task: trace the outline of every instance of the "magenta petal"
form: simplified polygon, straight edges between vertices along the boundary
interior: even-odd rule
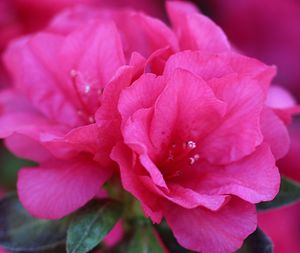
[[[58,219],[67,215],[86,204],[90,200],[95,197],[103,183],[112,175],[110,170],[101,168],[98,164],[93,162],[88,159],[82,158],[84,159],[73,161],[63,161],[55,160],[50,162],[37,168],[22,169],[19,173],[19,177],[17,186],[20,200],[26,209],[35,217],[47,219]]]
[[[159,169],[153,162],[149,156],[154,153],[152,144],[148,134],[149,130],[148,131],[149,122],[153,114],[153,109],[140,109],[133,114],[128,120],[124,128],[123,132],[125,143],[133,150],[138,154],[141,163],[151,176],[155,184],[156,184],[162,187],[167,188],[167,187],[162,174]]]
[[[147,16],[142,13],[138,13],[131,11],[121,11],[116,13],[112,16],[119,30],[122,35],[123,43],[123,47],[127,58],[130,58],[132,52],[136,51],[140,53],[143,57],[148,57],[155,51],[166,46],[170,46],[174,49],[178,48],[176,37],[172,30],[165,24],[161,20]]]
[[[217,99],[213,91],[203,79],[194,75],[188,71],[180,69],[176,69],[172,74],[168,80],[165,88],[161,93],[155,103],[155,110],[149,134],[153,144],[158,150],[163,150],[166,145],[170,145],[172,137],[178,138],[177,140],[185,141],[192,140],[197,141],[200,139],[217,126],[220,122],[225,110],[225,106],[223,102]]]
[[[203,253],[231,253],[241,247],[244,239],[256,229],[257,222],[256,217],[256,211],[255,206],[239,199],[233,199],[217,212],[210,211],[204,208],[200,207],[193,209],[185,209],[179,206],[171,205],[165,211],[164,215],[174,234],[179,243],[184,247],[188,249]]]
[[[96,153],[98,149],[97,145],[98,135],[98,128],[96,124],[92,124],[84,126],[78,127],[73,129],[64,136],[47,134],[45,133],[41,135],[41,141],[51,152],[54,155],[58,158],[62,158],[63,159],[69,157],[76,156],[78,153],[83,152],[94,154]]]
[[[102,105],[97,111],[95,115],[96,123],[98,127],[98,136],[102,137],[97,139],[97,144],[98,152],[95,158],[101,165],[106,166],[111,166],[111,160],[109,156],[112,149],[115,144],[122,139],[120,125],[121,127],[121,117],[118,111],[118,103],[121,91],[126,87],[130,85],[132,81],[133,75],[135,71],[135,67],[126,66],[122,66],[117,72],[112,80],[108,83],[103,92],[102,99]]]
[[[159,202],[160,198],[154,195],[155,189],[154,185],[151,180],[152,184],[145,187],[142,177],[136,174],[135,161],[136,163],[136,157],[133,157],[133,154],[129,148],[125,145],[119,142],[114,148],[110,157],[119,164],[122,183],[125,190],[129,191],[132,194],[140,201],[144,210],[146,216],[150,216],[153,222],[158,223],[160,222],[162,218],[161,203]]]
[[[136,111],[140,109],[145,109],[153,106],[157,98],[165,86],[164,78],[157,77],[153,74],[144,74],[129,87],[123,90],[120,96],[119,104],[118,108],[121,114],[122,118],[124,122]]]
[[[68,125],[75,125],[80,123],[77,111],[71,101],[65,98],[71,96],[66,94],[60,85],[64,84],[66,86],[67,82],[57,63],[59,49],[63,42],[63,38],[57,35],[45,33],[40,33],[27,40],[20,40],[11,44],[4,56],[5,63],[8,69],[14,78],[15,85],[23,94],[29,98],[34,107],[45,115],[50,119],[59,121]],[[45,45],[47,45],[47,50],[45,50]]]
[[[113,247],[114,246],[122,239],[124,231],[123,233],[123,230],[122,221],[119,221],[113,228],[106,236],[104,239],[104,243],[109,247]],[[101,229],[100,227],[99,229]]]
[[[272,109],[266,108],[262,111],[261,118],[261,127],[264,138],[264,141],[268,143],[270,146],[273,154],[277,160],[285,156],[287,153],[289,149],[290,144],[290,140],[288,131],[284,123],[276,114]]]
[[[167,1],[167,7],[168,13],[172,23],[173,27],[176,32],[179,39],[181,49],[199,50],[203,50],[217,52],[221,52],[230,50],[230,45],[226,36],[220,27],[219,27],[212,21],[207,17],[197,11],[195,7],[189,3],[176,1]]]
[[[60,58],[67,73],[73,68],[86,75],[90,82],[94,81],[100,88],[105,86],[112,78],[119,67],[125,63],[122,47],[120,35],[118,32],[117,28],[113,22],[102,22],[99,21],[95,22],[88,22],[81,27],[76,31],[70,34],[65,40],[60,52]]]
[[[268,66],[255,59],[243,56],[232,52],[222,53],[210,53],[203,51],[183,51],[170,57],[166,64],[164,74],[168,76],[172,76],[175,69],[180,68],[187,70],[196,75],[198,75],[207,81],[213,78],[219,78],[227,75],[236,73],[242,77],[246,77],[249,79],[254,79],[258,81],[260,85],[264,90],[267,96],[267,90],[273,77],[276,73],[276,68]]]
[[[273,156],[267,144],[263,144],[252,154],[237,162],[229,164],[223,168],[219,167],[211,168],[213,170],[207,173],[207,175],[202,182],[202,187],[199,183],[199,190],[210,192],[216,194],[228,194],[235,195],[251,203],[257,203],[263,201],[269,201],[273,199],[278,192],[280,184],[280,175]]]
[[[38,162],[42,162],[48,160],[51,156],[50,152],[38,141],[35,140],[25,135],[15,133],[5,139],[5,143],[7,148],[16,155],[25,159],[34,161]]]
[[[257,81],[245,78],[240,79],[234,74],[226,77],[213,79],[210,83],[217,97],[227,105],[226,112],[222,121],[216,129],[206,137],[201,144],[201,150],[200,155],[204,156],[208,161],[214,164],[226,164],[240,159],[245,156],[250,154],[254,151],[256,147],[262,143],[263,139],[260,127],[260,115],[264,105],[264,94],[262,89],[259,85]]]
[[[152,189],[153,193],[157,194],[184,208],[191,209],[201,206],[211,210],[215,211],[221,208],[231,197],[228,195],[221,195],[205,194],[199,193],[191,189],[183,187],[177,184],[171,184],[173,183],[168,184],[168,189],[164,189],[154,186],[152,179],[148,177],[144,176],[145,177],[140,177],[141,181],[142,181],[144,186],[149,189]]]
[[[267,98],[266,102],[267,106],[268,106],[275,109],[281,109],[293,107],[296,105],[296,101],[295,100],[289,92],[282,87],[280,86],[271,85],[269,89]]]
[[[230,196],[222,195],[217,195],[201,194],[196,192],[191,189],[182,187],[182,186],[174,184],[168,184],[168,186],[169,192],[165,192],[165,197],[171,201],[182,207],[190,209],[200,206],[204,207],[208,209],[216,211],[217,210],[223,206],[230,198]]]

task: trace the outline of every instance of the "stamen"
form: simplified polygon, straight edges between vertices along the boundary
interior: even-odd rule
[[[71,77],[74,78],[78,75],[78,73],[75,69],[71,69],[70,74]]]
[[[71,68],[70,73],[72,85],[77,97],[79,103],[81,108],[81,110],[78,110],[78,114],[81,116],[87,117],[89,121],[90,122],[91,122],[90,117],[87,116],[90,115],[89,109],[85,102],[84,101],[80,92],[77,85],[77,80],[79,76],[79,72],[76,70]],[[93,121],[94,123],[94,120]]]
[[[194,156],[189,158],[189,164],[192,165],[196,163],[199,159],[200,158],[199,154],[195,154]]]
[[[170,152],[169,151],[168,160],[169,161],[173,161],[174,159],[174,155]]]
[[[195,154],[194,157],[197,162],[200,158],[199,154]]]
[[[96,122],[95,121],[94,117],[90,116],[88,119],[90,120],[88,121],[92,124]]]
[[[186,148],[191,150],[196,148],[197,146],[195,142],[193,141],[187,141],[185,144],[185,146]]]
[[[91,86],[89,85],[85,85],[84,89],[84,93],[87,94],[90,92],[91,88]]]

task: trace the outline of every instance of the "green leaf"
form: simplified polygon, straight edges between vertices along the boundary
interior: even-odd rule
[[[278,208],[286,205],[291,204],[299,200],[300,200],[300,184],[297,183],[289,179],[282,177],[281,179],[281,183],[280,190],[278,194],[273,201],[261,203],[257,205],[257,210],[260,211],[267,210],[273,208]]]
[[[141,225],[136,228],[135,233],[128,247],[127,253],[165,253],[165,251],[163,248],[162,244],[159,240],[155,233],[154,228],[149,224],[143,224],[145,225]]]
[[[237,253],[272,253],[273,251],[273,244],[271,240],[262,230],[258,228],[255,232],[248,237],[243,246]]]
[[[67,253],[84,253],[88,252],[98,245],[110,231],[115,225],[122,214],[122,206],[119,202],[111,200],[104,200],[98,201],[94,200],[96,201],[91,201],[88,205],[76,213],[74,217],[68,230],[67,239]]]
[[[160,224],[155,226],[159,233],[164,243],[170,251],[170,252],[175,253],[193,253],[193,252],[184,248],[180,245],[178,243],[167,223],[164,221]]]
[[[65,241],[67,229],[69,223],[67,219],[52,221],[54,220],[40,220],[32,217],[22,206],[15,194],[10,194],[0,200],[0,246],[11,252],[18,252],[27,253],[31,252],[48,253],[52,252],[59,253],[65,252]]]

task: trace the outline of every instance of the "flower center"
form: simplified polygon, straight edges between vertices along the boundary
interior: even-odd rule
[[[200,158],[200,154],[196,153],[197,143],[192,140],[189,140],[184,142],[180,142],[177,144],[172,144],[167,152],[167,157],[164,161],[162,165],[164,176],[164,177],[169,179],[174,178],[179,176],[183,173],[183,169],[187,165],[192,166],[196,163],[197,163]]]
[[[95,96],[99,98],[102,94],[103,93],[103,89],[96,89],[96,85],[98,82],[94,80],[95,81],[88,81],[82,74],[82,73],[74,69],[71,69],[70,74],[72,85],[75,91],[77,99],[78,102],[80,107],[78,110],[78,115],[90,123],[94,123],[95,122],[94,113],[90,106],[90,103],[92,103],[91,98]],[[98,103],[98,99],[97,100],[96,102]]]
[[[172,144],[171,147],[168,152],[168,155],[166,163],[171,163],[181,161],[184,159],[187,159],[190,165],[192,165],[196,163],[199,159],[200,158],[199,154],[193,154],[193,149],[194,151],[197,147],[197,143],[191,140],[190,140],[177,145],[179,144]]]

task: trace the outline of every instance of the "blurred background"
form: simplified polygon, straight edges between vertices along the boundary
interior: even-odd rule
[[[286,88],[300,104],[300,0],[194,0],[193,2],[199,7],[202,12],[212,18],[225,32],[236,49],[249,56],[257,58],[268,64],[277,66],[278,74],[273,84]],[[164,9],[164,1],[159,0],[56,0],[0,0],[0,56],[11,39],[33,32],[46,26],[53,15],[62,10],[76,4],[93,4],[99,7],[127,7],[134,8],[168,21]],[[273,240],[275,247],[275,253],[300,253],[300,203],[291,206],[259,214],[259,225]],[[31,166],[31,162],[18,159],[5,148],[4,143],[0,143],[0,195],[15,189],[18,169],[22,167]],[[300,182],[300,120],[298,116],[289,128],[291,139],[291,146],[289,154],[277,163],[282,174]],[[0,63],[0,89],[10,85],[10,81],[1,62]]]

